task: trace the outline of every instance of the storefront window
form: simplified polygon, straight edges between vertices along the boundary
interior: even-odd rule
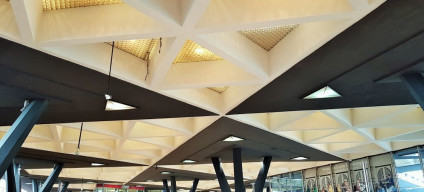
[[[353,192],[370,192],[372,191],[369,170],[368,166],[369,166],[368,162],[369,163],[367,158],[362,158],[364,159],[359,159],[351,162],[350,165],[351,177],[353,189]]]
[[[299,172],[294,172],[290,173],[291,175],[292,192],[303,192],[303,186],[302,175],[301,171],[297,171]]]
[[[390,154],[385,154],[381,155],[370,157],[371,177],[371,178],[373,185],[374,192],[394,192],[395,188],[394,186],[392,187],[388,185],[389,181],[387,178],[388,175],[390,175],[391,180],[393,184],[393,180],[392,175],[393,175],[392,168],[392,159]]]
[[[280,180],[281,180],[282,187],[282,191],[285,192],[289,192],[291,191],[291,187],[290,176],[288,173],[284,173],[286,174],[283,174]]]
[[[424,192],[424,180],[422,168],[419,155],[418,148],[413,148],[411,149],[404,150],[394,153],[394,159],[396,168],[398,187],[401,192]],[[393,179],[391,175],[386,175],[385,183],[388,188],[394,188]]]
[[[273,192],[282,192],[282,186],[280,182],[280,176],[275,176],[271,178],[271,187]]]

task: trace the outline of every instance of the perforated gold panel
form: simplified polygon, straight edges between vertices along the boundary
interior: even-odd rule
[[[184,63],[195,62],[208,61],[212,61],[223,60],[222,58],[216,55],[212,52],[202,47],[194,42],[190,40],[187,40],[184,45],[175,59],[173,63]]]
[[[207,88],[213,91],[220,93],[220,94],[224,92],[228,87],[229,86],[225,86],[221,87],[209,87]]]
[[[158,39],[138,39],[136,40],[116,41],[115,43],[115,47],[128,53],[140,58],[146,61],[148,57],[148,53],[152,53],[158,43]],[[112,45],[112,42],[107,43]]]
[[[244,30],[239,32],[261,47],[266,50],[269,51],[279,42],[294,29],[298,25],[286,25],[282,26],[279,26],[263,28],[248,30]]]
[[[43,10],[46,11],[63,9],[74,8],[92,6],[105,5],[122,3],[122,1],[120,0],[42,0]]]

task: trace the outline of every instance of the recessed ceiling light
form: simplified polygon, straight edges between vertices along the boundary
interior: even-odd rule
[[[306,99],[315,99],[328,98],[341,97],[341,95],[328,86],[326,86],[305,97],[303,98]]]
[[[194,52],[197,54],[201,54],[204,53],[204,49],[202,48],[196,48]]]
[[[90,181],[86,182],[89,184],[94,184],[96,182]]]
[[[91,166],[102,166],[106,164],[98,163],[91,163]]]
[[[223,140],[224,141],[229,142],[233,142],[240,141],[244,140],[244,139],[237,137],[233,136],[229,136],[229,137]]]
[[[290,160],[307,160],[308,158],[300,156],[298,157],[293,158]]]
[[[146,180],[146,182],[154,182],[154,180]]]
[[[26,183],[24,184],[30,185],[33,183]]]
[[[164,175],[173,174],[171,172],[167,171],[162,171],[161,174]]]
[[[106,105],[105,109],[106,111],[123,110],[136,109],[135,107],[127,105],[114,101],[110,100],[105,101],[107,102]]]
[[[181,162],[186,163],[194,163],[198,161],[187,159],[186,159]]]

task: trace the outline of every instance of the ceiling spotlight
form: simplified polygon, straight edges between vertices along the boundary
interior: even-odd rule
[[[328,98],[341,97],[341,95],[328,86],[326,86],[305,97],[302,99],[317,99]]]
[[[200,48],[196,48],[194,52],[197,54],[200,54],[204,53],[204,49],[199,47]]]
[[[27,185],[31,185],[33,183],[24,183]]]
[[[105,109],[106,111],[123,110],[136,109],[135,107],[127,105],[114,101],[110,100],[108,100],[106,101],[106,105]]]
[[[106,164],[98,163],[91,163],[91,166],[102,166]]]
[[[244,140],[244,139],[237,137],[233,136],[229,136],[229,137],[223,140],[224,141],[229,142],[233,142],[240,141]]]
[[[290,160],[307,160],[308,158],[300,156],[298,157],[293,158]]]
[[[181,162],[186,163],[194,163],[198,161],[187,159],[186,159]]]
[[[171,172],[167,171],[162,171],[161,173],[162,175],[166,175],[173,174]]]
[[[146,182],[154,182],[154,180],[146,180]]]
[[[96,182],[91,181],[87,181],[88,184],[94,184]]]

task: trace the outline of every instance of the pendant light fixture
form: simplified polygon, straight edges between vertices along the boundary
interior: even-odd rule
[[[113,40],[112,44],[112,48],[110,61],[110,65],[108,77],[107,87],[105,95],[106,103],[105,109],[106,111],[123,110],[135,109],[135,107],[120,103],[112,100],[112,96],[110,93],[110,89],[111,73],[113,60],[113,56],[114,52],[115,43]]]

